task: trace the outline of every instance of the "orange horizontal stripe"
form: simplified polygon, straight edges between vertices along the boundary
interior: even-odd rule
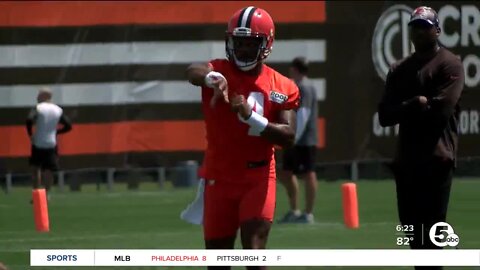
[[[206,147],[206,136],[204,124],[200,119],[195,121],[165,121],[123,122],[100,124],[76,124],[71,132],[58,137],[59,151],[61,155],[95,154],[111,154],[125,152],[168,151],[203,151]],[[30,156],[30,143],[24,126],[5,126],[0,128],[0,156],[13,157]]]
[[[276,23],[323,23],[326,19],[325,1],[254,1],[248,2],[234,1],[104,1],[4,1],[0,3],[0,26],[69,26],[135,24],[196,24],[219,23],[226,24],[231,15],[237,10],[248,5],[253,5],[267,10],[272,16]]]
[[[136,121],[120,122],[101,124],[76,124],[71,132],[63,135],[58,136],[59,153],[63,155],[98,154],[112,154],[126,152],[172,151],[204,151],[206,148],[206,133],[203,120],[194,120],[190,121]],[[30,143],[24,126],[0,126],[0,156],[5,157],[22,157],[30,155]],[[319,130],[319,136],[318,147],[323,149],[326,145],[325,134],[325,118],[319,118],[317,123]]]

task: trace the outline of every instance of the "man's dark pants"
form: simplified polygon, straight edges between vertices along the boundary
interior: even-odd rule
[[[446,161],[435,158],[430,160],[416,163],[396,162],[394,166],[394,172],[396,184],[398,214],[402,225],[414,225],[414,240],[410,242],[411,249],[441,249],[430,241],[429,232],[431,227],[437,222],[446,221],[447,212],[452,181],[452,175],[454,166],[451,160]],[[415,267],[415,269],[443,269],[440,267]]]

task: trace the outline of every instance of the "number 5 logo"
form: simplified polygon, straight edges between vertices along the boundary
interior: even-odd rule
[[[458,245],[459,241],[459,237],[454,232],[453,227],[449,224],[445,222],[438,222],[432,226],[429,232],[429,236],[432,243],[439,247],[451,246],[453,247]]]
[[[248,97],[247,99],[247,103],[251,106],[253,111],[262,116],[264,115],[264,97],[263,93],[259,92],[251,92]],[[260,133],[250,128],[248,131],[248,135],[253,136],[260,136]]]

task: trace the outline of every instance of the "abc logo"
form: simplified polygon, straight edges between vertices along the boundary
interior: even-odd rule
[[[459,237],[454,232],[453,227],[449,224],[445,222],[438,222],[432,226],[429,232],[429,236],[432,243],[439,247],[443,247],[448,246],[454,247],[458,245],[459,243]]]

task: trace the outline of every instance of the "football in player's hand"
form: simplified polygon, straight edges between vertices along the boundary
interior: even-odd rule
[[[240,115],[245,120],[249,118],[252,112],[252,109],[243,95],[239,95],[235,93],[231,97],[230,101],[232,110]]]

